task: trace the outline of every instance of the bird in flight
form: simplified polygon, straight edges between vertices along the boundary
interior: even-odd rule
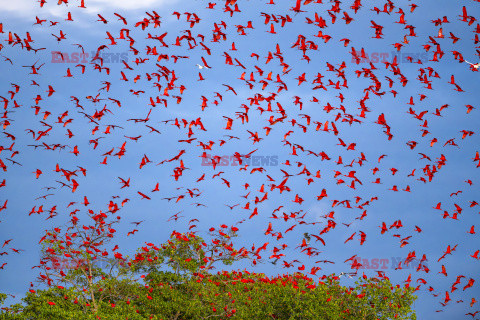
[[[470,64],[472,67],[473,68],[476,70],[478,70],[480,67],[480,62],[475,64],[470,62],[466,60],[464,60],[464,62]]]

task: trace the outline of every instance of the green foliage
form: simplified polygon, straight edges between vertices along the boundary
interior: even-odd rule
[[[149,243],[139,249],[134,259],[120,258],[106,259],[102,269],[89,260],[77,268],[69,269],[58,282],[66,286],[55,284],[44,290],[30,290],[22,302],[1,310],[0,320],[76,320],[80,319],[131,320],[150,319],[154,320],[207,319],[257,319],[374,320],[416,320],[416,314],[411,308],[414,299],[414,288],[393,286],[387,278],[359,278],[354,287],[341,286],[336,275],[325,276],[316,281],[300,273],[279,275],[274,277],[241,271],[211,273],[215,262],[230,264],[237,260],[250,257],[245,249],[236,250],[231,241],[235,236],[234,228],[227,231],[223,228],[209,244],[193,233],[174,233],[169,241],[159,246]],[[7,297],[0,293],[0,304]],[[140,279],[133,279],[140,274]]]
[[[232,239],[236,237],[236,228],[231,228],[226,231],[227,226],[214,233],[212,228],[210,234],[214,239],[208,245],[203,238],[193,233],[173,233],[170,240],[158,247],[152,244],[148,244],[138,250],[134,260],[129,263],[132,271],[144,271],[151,272],[163,269],[167,266],[177,274],[191,274],[195,272],[199,272],[204,273],[214,268],[214,263],[221,262],[225,265],[230,265],[234,262],[243,259],[251,257],[243,247],[239,251],[233,247]]]
[[[262,274],[251,274],[247,272],[225,272],[214,274],[198,274],[188,277],[170,272],[156,271],[147,275],[143,285],[139,283],[134,284],[118,283],[119,292],[128,290],[130,297],[110,295],[108,300],[103,300],[95,314],[68,289],[53,288],[28,294],[24,301],[25,306],[16,305],[12,307],[12,311],[2,313],[0,319],[10,320],[57,319],[190,319],[225,318],[242,319],[338,319],[358,320],[417,319],[411,307],[415,298],[412,287],[393,287],[388,280],[367,279],[358,281],[356,286],[351,288],[339,285],[338,277],[330,276],[316,282],[300,273],[279,276],[270,278]],[[51,301],[56,305],[48,305]]]

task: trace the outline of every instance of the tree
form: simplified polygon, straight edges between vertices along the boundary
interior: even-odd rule
[[[125,267],[127,258],[122,256],[115,248],[110,252],[105,248],[112,239],[116,231],[112,226],[120,221],[119,215],[114,221],[109,221],[109,216],[101,211],[97,215],[90,209],[87,214],[92,223],[80,226],[79,219],[74,215],[65,228],[65,233],[58,227],[46,232],[45,236],[41,240],[42,246],[42,256],[38,267],[42,270],[39,275],[38,280],[44,283],[49,287],[55,287],[62,292],[66,291],[75,297],[74,303],[82,307],[84,313],[92,312],[96,313],[104,301],[115,297],[128,298],[128,291],[123,289],[131,287],[133,281],[133,275],[128,267]],[[114,214],[116,211],[115,206],[111,204],[107,213]]]
[[[220,272],[216,274],[198,274],[190,278],[170,272],[157,271],[146,276],[144,284],[139,283],[127,289],[133,298],[104,301],[99,304],[96,312],[86,313],[74,302],[69,290],[56,288],[28,294],[24,300],[25,306],[12,306],[11,311],[2,313],[0,319],[10,320],[49,319],[183,319],[233,318],[240,319],[367,319],[416,319],[415,314],[410,307],[415,298],[412,294],[414,288],[392,286],[388,279],[361,279],[355,287],[345,287],[340,285],[337,276],[324,277],[319,283],[299,273],[271,277],[246,271]]]
[[[301,273],[271,276],[243,271],[222,271],[212,272],[216,263],[231,264],[240,259],[256,259],[260,250],[250,252],[243,248],[236,250],[233,244],[237,229],[222,225],[219,230],[211,229],[209,243],[193,232],[183,233],[174,232],[166,243],[158,245],[148,243],[139,249],[133,259],[119,255],[105,262],[104,267],[95,265],[95,260],[100,259],[95,253],[103,253],[92,234],[74,237],[81,240],[75,248],[72,235],[69,243],[59,236],[59,231],[51,232],[43,251],[57,254],[71,252],[86,260],[65,271],[50,269],[48,275],[44,275],[49,288],[45,290],[29,290],[22,303],[1,309],[0,319],[11,320],[56,319],[104,319],[108,320],[129,319],[227,319],[339,319],[356,320],[416,319],[415,312],[410,308],[414,300],[414,288],[393,286],[387,277],[378,278],[360,277],[354,287],[341,286],[337,275],[323,276],[317,281]],[[95,237],[102,237],[102,229],[95,229]],[[105,235],[112,234],[107,228],[103,228]],[[54,284],[55,280],[65,285]]]
[[[129,263],[135,271],[146,271],[150,272],[164,268],[165,264],[171,268],[175,274],[190,274],[197,272],[206,273],[215,268],[215,264],[220,262],[226,265],[230,265],[237,261],[244,259],[252,259],[253,255],[244,248],[235,249],[232,241],[236,236],[237,228],[221,225],[220,229],[210,228],[209,235],[212,239],[210,243],[207,244],[204,239],[196,235],[196,232],[181,233],[174,231],[171,235],[171,239],[167,243],[163,244],[159,248],[150,243],[138,250],[134,260]]]

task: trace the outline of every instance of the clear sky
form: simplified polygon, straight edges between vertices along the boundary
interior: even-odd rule
[[[411,275],[411,286],[420,286],[415,306],[419,319],[473,319],[466,314],[480,309],[478,302],[469,307],[473,297],[480,297],[479,260],[470,257],[479,249],[479,160],[474,160],[479,149],[479,73],[455,56],[456,51],[473,64],[478,62],[478,2],[425,1],[389,3],[383,1],[301,2],[300,13],[292,10],[297,1],[238,1],[227,10],[225,2],[145,0],[85,0],[85,9],[75,0],[59,5],[50,0],[41,8],[38,2],[23,0],[3,3],[0,10],[1,36],[0,53],[0,106],[4,104],[0,158],[7,168],[0,171],[0,205],[9,200],[0,214],[0,245],[12,238],[0,251],[9,253],[0,256],[0,290],[20,298],[38,274],[39,241],[47,229],[64,225],[74,209],[82,220],[88,210],[107,212],[109,203],[130,199],[118,213],[122,218],[110,247],[118,244],[126,256],[146,242],[164,243],[173,231],[187,231],[190,219],[198,219],[196,231],[207,238],[207,229],[225,224],[239,227],[237,247],[269,244],[257,266],[241,262],[231,267],[275,274],[321,267],[317,275],[353,271],[347,259],[356,254],[364,268],[358,271],[372,277],[381,269],[395,283],[403,284]],[[310,245],[322,252],[315,256],[299,251],[305,232],[317,236],[330,222],[337,225],[321,235],[326,245],[312,238]],[[158,28],[151,22],[142,30],[141,22],[155,11],[161,18]],[[249,167],[236,165],[234,154],[251,154]],[[55,166],[74,172],[78,187],[72,192],[72,183]],[[215,168],[202,159],[203,153],[224,158]],[[103,69],[95,68],[93,57],[102,44]],[[279,262],[273,266],[273,248],[287,245]],[[397,265],[415,252],[415,268]],[[95,124],[87,118],[104,108],[109,109]],[[22,39],[22,44],[8,43],[10,32]],[[182,164],[186,167],[176,181],[173,170]],[[269,225],[284,238],[264,234]],[[119,38],[122,29],[128,29],[131,40]],[[287,191],[270,185],[279,186],[288,174]],[[126,141],[124,157],[114,156]],[[424,254],[427,259],[418,272],[416,266]],[[43,144],[66,146],[48,151]],[[457,248],[438,262],[449,246]],[[451,289],[458,276],[462,276],[456,290]],[[180,219],[166,221],[181,210]],[[46,221],[53,206],[57,215]],[[444,307],[446,290],[452,299]],[[144,155],[151,161],[140,168]],[[120,178],[131,181],[124,189]],[[328,196],[317,200],[324,188]],[[298,260],[290,269],[283,264]],[[463,290],[471,278],[474,286]],[[126,26],[114,12],[127,19]],[[179,159],[159,164],[180,154]],[[188,188],[200,196],[190,197]],[[130,222],[145,220],[137,227]],[[39,70],[32,75],[32,64]],[[382,223],[389,229],[382,234]],[[170,82],[174,86],[164,95]],[[147,122],[128,120],[147,118]],[[78,167],[86,168],[85,177]]]

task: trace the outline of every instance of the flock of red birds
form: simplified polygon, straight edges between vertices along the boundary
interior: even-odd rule
[[[161,208],[163,223],[179,229],[174,223],[190,220],[184,227],[196,232],[206,231],[226,214],[228,223],[242,231],[248,237],[271,239],[250,249],[262,261],[270,261],[274,267],[305,271],[312,275],[333,265],[337,271],[367,272],[363,254],[355,251],[368,245],[370,237],[386,237],[395,231],[393,244],[403,259],[394,270],[372,269],[379,278],[389,276],[415,260],[418,264],[407,275],[404,283],[439,298],[439,312],[452,303],[465,304],[464,314],[477,318],[478,277],[448,266],[466,260],[478,269],[480,247],[475,226],[462,221],[479,213],[477,200],[459,198],[464,193],[475,194],[480,160],[476,128],[469,125],[479,118],[470,82],[477,80],[480,64],[472,62],[480,53],[480,23],[464,5],[430,21],[416,14],[423,4],[387,0],[382,2],[302,0],[291,1],[268,0],[255,9],[255,1],[228,0],[213,2],[194,2],[203,9],[197,13],[159,8],[142,13],[140,18],[118,13],[83,13],[89,0],[59,0],[57,4],[41,0],[39,14],[28,22],[28,31],[14,30],[8,19],[0,23],[0,66],[19,81],[14,82],[4,75],[0,95],[2,137],[0,145],[0,167],[5,177],[0,179],[0,225],[18,215],[44,218],[50,228],[70,219],[81,219],[82,212],[92,215],[101,212],[117,216],[124,206],[135,213],[135,228],[115,237],[138,236],[141,223],[154,218],[141,212]],[[405,199],[419,194],[430,210],[420,226],[412,215],[380,215],[367,212],[383,200],[387,209],[393,192],[408,194]],[[448,190],[447,198],[430,198],[427,191],[449,187],[436,181],[466,151],[468,158],[459,172],[450,175],[463,183],[463,190]],[[463,234],[451,235],[458,242],[445,244],[433,224],[440,225],[452,219],[462,225]],[[22,253],[12,236],[1,240],[0,269],[8,272],[10,255]],[[420,251],[411,243],[434,239],[444,253]],[[94,24],[95,36],[83,39],[79,20]],[[330,245],[347,253],[340,259],[324,255]],[[48,6],[64,9],[65,17],[48,17]],[[272,154],[278,157],[278,165],[255,163]],[[383,46],[383,60],[374,60],[372,53]],[[402,167],[402,161],[414,155],[413,168]],[[96,201],[111,190],[106,207]],[[17,184],[24,194],[19,197],[8,186]],[[459,287],[463,293],[456,299],[449,298]],[[268,259],[259,257],[260,251],[270,252]],[[446,285],[439,277],[456,279]],[[455,76],[448,66],[462,73]]]

